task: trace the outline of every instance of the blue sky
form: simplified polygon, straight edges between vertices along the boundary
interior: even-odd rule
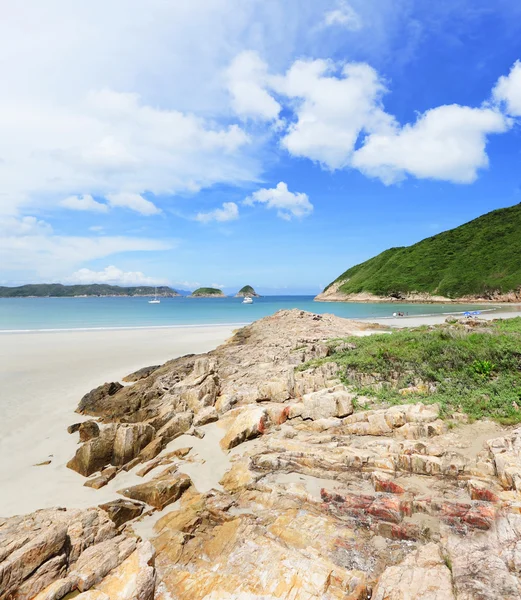
[[[215,284],[230,292],[249,283],[263,293],[315,293],[346,269],[392,246],[407,245],[493,210],[521,202],[521,30],[521,4],[514,0],[438,0],[313,0],[199,0],[183,1],[93,0],[87,4],[68,0],[29,0],[22,6],[7,7],[0,29],[0,285],[56,281],[67,283],[166,284],[185,289]]]

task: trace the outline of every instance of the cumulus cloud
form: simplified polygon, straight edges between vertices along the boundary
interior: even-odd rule
[[[270,75],[265,64],[263,68],[251,57],[243,63],[243,70],[256,63],[256,72],[262,71],[264,77],[257,79],[258,85],[264,85],[266,93],[275,94],[286,111],[293,115],[283,124],[280,143],[293,156],[307,158],[330,170],[354,168],[369,176],[380,178],[386,184],[394,183],[408,176],[471,184],[477,178],[480,169],[487,168],[489,163],[486,148],[489,136],[505,132],[512,126],[512,122],[501,110],[502,105],[511,116],[521,115],[521,62],[517,62],[507,77],[501,77],[493,91],[496,107],[486,102],[480,107],[446,105],[432,108],[418,117],[414,123],[402,125],[384,109],[383,99],[387,91],[385,82],[375,69],[364,63],[337,64],[329,60],[296,60],[284,75]]]
[[[275,188],[269,189],[264,188],[256,191],[244,201],[244,205],[253,206],[260,203],[269,209],[276,209],[279,217],[286,220],[290,220],[294,217],[298,218],[302,218],[311,214],[313,210],[313,206],[310,202],[306,193],[294,193],[290,192],[285,182],[279,182]]]
[[[249,118],[270,121],[277,118],[281,109],[280,105],[265,88],[269,81],[267,65],[260,58],[256,52],[246,51],[238,55],[227,70],[226,74],[227,84],[232,100],[232,107],[237,115],[243,118]]]
[[[107,212],[108,208],[107,205],[96,201],[89,193],[82,196],[73,195],[68,197],[61,201],[60,205],[71,210],[81,211],[102,212]]]
[[[495,101],[503,105],[507,113],[512,116],[521,117],[521,61],[517,60],[513,66],[508,76],[504,76],[500,77],[493,91],[493,97]]]
[[[96,271],[85,268],[79,269],[70,276],[65,279],[66,283],[77,284],[104,283],[123,286],[160,285],[167,285],[166,280],[145,276],[141,271],[130,271],[126,272],[112,265],[100,271]]]
[[[116,194],[107,194],[107,199],[111,206],[127,208],[146,216],[160,214],[161,210],[148,200],[144,198],[139,194],[124,192]]]
[[[362,20],[357,12],[346,2],[340,2],[337,8],[326,13],[324,17],[323,25],[328,27],[333,26],[340,26],[351,31],[356,31],[362,28]]]
[[[276,78],[274,82],[277,91],[298,102],[295,108],[296,122],[291,124],[281,141],[282,145],[293,155],[309,158],[332,170],[348,167],[357,139],[362,131],[386,130],[392,127],[394,119],[383,111],[381,99],[386,90],[384,83],[373,68],[366,64],[353,63],[344,65],[339,71],[333,62],[324,60],[300,61],[295,62],[284,76]]]
[[[366,139],[363,146],[353,155],[352,166],[368,175],[378,177],[388,184],[398,181],[409,175],[419,178],[428,178],[461,183],[471,183],[477,179],[479,169],[488,167],[488,158],[486,151],[487,135],[501,133],[507,130],[509,126],[508,120],[499,112],[491,109],[452,105],[438,107],[420,115],[415,123],[395,128],[391,132],[370,134]]]
[[[195,218],[198,222],[207,223],[212,221],[223,222],[235,220],[239,218],[239,210],[237,204],[233,202],[224,202],[222,207],[205,213],[203,212],[198,213]]]

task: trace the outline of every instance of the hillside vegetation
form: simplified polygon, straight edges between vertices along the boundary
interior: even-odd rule
[[[208,287],[201,287],[196,290],[192,293],[192,297],[197,297],[218,296],[224,296],[224,293],[220,289]]]
[[[29,284],[16,287],[0,287],[0,298],[31,297],[64,297],[87,296],[146,296],[154,294],[155,288],[150,286],[130,287],[123,287],[105,284],[72,285],[52,284]],[[176,291],[168,287],[157,287],[157,294],[161,296],[175,296],[179,295]]]
[[[406,402],[441,403],[443,416],[449,416],[455,411],[465,412],[471,419],[491,418],[503,424],[521,423],[521,317],[482,323],[471,328],[464,324],[443,325],[432,328],[425,327],[382,334],[333,340],[329,344],[331,349],[328,358],[308,363],[301,368],[332,361],[340,366],[342,379],[347,385],[354,386],[361,395],[390,404],[402,404]]]
[[[486,298],[515,291],[521,289],[521,204],[512,207],[496,210],[461,226],[426,239],[408,247],[392,248],[365,262],[355,266],[346,271],[325,289],[340,283],[338,290],[340,294],[370,293],[379,296],[391,296],[400,297],[405,294],[424,293],[451,298],[474,296]]]
[[[246,296],[257,297],[259,296],[251,285],[247,285],[243,287],[242,287],[236,295],[236,297],[244,297]]]

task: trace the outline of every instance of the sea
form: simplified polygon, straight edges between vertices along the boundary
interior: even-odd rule
[[[179,327],[209,325],[238,325],[250,323],[258,319],[272,314],[281,309],[299,309],[316,313],[332,313],[338,316],[352,319],[393,318],[393,313],[400,312],[410,316],[448,314],[460,314],[468,310],[495,310],[490,306],[469,305],[358,303],[331,303],[313,302],[313,296],[267,296],[254,299],[253,304],[243,304],[241,298],[189,298],[185,297],[161,298],[161,304],[148,304],[149,298],[137,297],[18,298],[0,298],[0,333],[46,331],[150,328],[159,327]]]

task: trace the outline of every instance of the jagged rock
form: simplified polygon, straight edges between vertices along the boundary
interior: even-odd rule
[[[338,386],[303,395],[301,402],[291,405],[288,415],[290,419],[297,417],[314,420],[325,419],[332,417],[345,417],[353,413],[353,408],[352,401],[355,396],[347,391],[344,386]]]
[[[220,418],[214,406],[210,406],[202,409],[195,417],[193,423],[194,427],[199,427],[216,421]]]
[[[70,460],[67,466],[81,474],[87,476],[103,469],[106,465],[111,464],[118,466],[124,465],[136,457],[139,453],[151,440],[154,433],[153,427],[147,424],[125,424],[109,425],[102,430],[99,436],[92,439],[83,444],[77,451],[74,458]]]
[[[116,535],[115,527],[104,512],[98,509],[80,510],[47,509],[27,515],[14,517],[0,521],[0,598],[11,597],[17,600],[29,600],[59,579],[63,579],[70,564],[76,562],[88,548],[108,541]],[[74,583],[54,586],[63,589],[76,587]]]
[[[140,424],[119,425],[116,431],[113,450],[112,463],[118,467],[127,463],[138,455],[142,449],[150,443],[155,432],[151,425],[138,423]]]
[[[372,596],[373,600],[456,600],[452,587],[451,573],[444,561],[438,545],[430,543],[410,554],[400,565],[387,568],[381,576]]]
[[[115,467],[109,467],[104,469],[99,476],[90,479],[85,482],[84,486],[93,488],[94,489],[99,489],[104,486],[108,484],[117,474],[119,470]]]
[[[154,366],[143,367],[132,373],[124,377],[123,380],[125,382],[135,382],[146,378],[154,372],[160,368],[160,365],[152,365]]]
[[[97,590],[106,593],[111,600],[153,600],[154,596],[156,580],[156,574],[154,566],[155,554],[155,550],[150,542],[144,542],[139,544],[135,551],[96,586]]]
[[[192,424],[194,415],[192,411],[187,411],[174,415],[156,434],[163,437],[163,439],[170,441],[181,435],[189,430]]]
[[[448,535],[447,550],[450,556],[457,600],[495,600],[501,598],[512,600],[519,600],[521,596],[521,586],[516,576],[510,572],[506,563],[501,557],[501,549],[498,538],[494,532],[488,532],[462,536],[452,533]]]
[[[161,510],[169,504],[178,500],[181,496],[192,484],[191,480],[186,474],[173,474],[168,472],[153,479],[148,482],[117,491],[126,497],[143,502],[159,510]]]
[[[183,458],[191,451],[192,447],[184,447],[171,452],[169,452],[155,459],[150,461],[141,469],[135,474],[139,476],[143,477],[152,470],[157,467],[162,465],[171,464],[175,458]]]
[[[76,411],[81,414],[88,414],[94,416],[103,416],[108,412],[110,412],[111,397],[124,387],[119,382],[112,382],[110,383],[106,383],[88,392],[81,400]]]
[[[121,535],[87,548],[80,556],[75,564],[72,572],[70,576],[75,579],[77,587],[80,591],[85,591],[90,589],[94,585],[98,583],[113,569],[119,565],[133,552],[136,547],[136,540]]]
[[[139,517],[142,513],[144,508],[144,504],[125,499],[117,499],[101,505],[99,507],[106,512],[117,528],[121,527],[125,523],[135,518]]]
[[[267,416],[266,410],[262,408],[255,407],[246,409],[239,409],[237,414],[228,413],[227,419],[230,423],[226,433],[220,442],[222,449],[229,449],[234,447],[249,439],[259,436],[264,432],[266,426]]]

